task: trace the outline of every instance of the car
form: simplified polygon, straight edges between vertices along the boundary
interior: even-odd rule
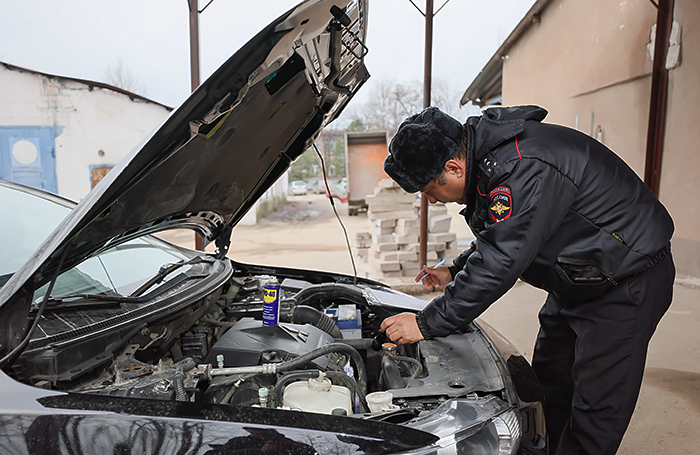
[[[312,178],[307,181],[307,187],[309,192],[313,194],[324,194],[325,190],[325,183],[323,178]]]
[[[497,331],[477,320],[460,332],[410,345],[395,345],[382,338],[380,321],[399,312],[420,310],[426,302],[371,280],[336,273],[241,263],[228,256],[231,232],[249,209],[312,143],[324,126],[337,118],[370,75],[364,65],[367,3],[360,0],[308,0],[271,23],[225,63],[77,205],[58,196],[10,182],[0,182],[0,287],[0,453],[146,453],[153,454],[298,453],[506,454],[547,452],[541,394],[531,366]],[[215,246],[215,252],[191,251],[160,240],[152,234],[179,228],[192,229]]]
[[[294,195],[305,195],[307,192],[307,186],[306,182],[302,181],[293,181],[290,188],[291,188],[291,194]]]

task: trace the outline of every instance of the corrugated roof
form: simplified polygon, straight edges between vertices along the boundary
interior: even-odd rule
[[[496,102],[500,102],[502,87],[502,77],[503,59],[515,42],[519,39],[522,34],[534,24],[540,22],[540,14],[551,0],[537,0],[523,18],[517,25],[465,91],[460,101],[460,105],[464,105],[470,102],[483,106]]]

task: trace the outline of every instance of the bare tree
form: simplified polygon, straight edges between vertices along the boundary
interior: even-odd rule
[[[107,83],[116,87],[145,96],[147,92],[130,70],[123,65],[123,63],[120,59],[115,66],[108,68],[105,77]]]
[[[419,111],[422,106],[422,94],[415,83],[396,83],[386,80],[380,80],[373,88],[369,95],[369,100],[361,107],[360,114],[363,123],[371,130],[385,130],[393,134],[404,119],[408,116]]]
[[[412,115],[419,112],[423,109],[423,84],[417,81],[409,82],[397,82],[385,80],[381,80],[373,88],[369,95],[369,101],[363,104],[357,116],[362,120],[369,130],[383,130],[388,131],[390,135],[394,134],[403,120]],[[434,79],[431,91],[431,105],[436,106],[447,113],[461,120],[459,108],[459,96],[450,89],[449,84],[443,81]]]

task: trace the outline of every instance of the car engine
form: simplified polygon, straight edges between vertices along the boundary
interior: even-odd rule
[[[282,408],[330,414],[351,415],[385,414],[397,421],[405,421],[425,410],[434,409],[448,398],[474,396],[478,393],[502,389],[503,383],[495,379],[489,383],[470,375],[469,370],[493,364],[492,359],[483,362],[483,352],[465,349],[464,337],[480,337],[478,333],[464,333],[410,345],[397,345],[380,337],[379,324],[386,317],[405,310],[385,303],[397,299],[417,299],[380,286],[308,281],[301,277],[275,276],[281,282],[280,319],[278,325],[262,325],[263,302],[262,289],[271,276],[242,270],[234,274],[227,285],[202,301],[192,302],[189,311],[161,320],[155,320],[135,333],[100,366],[76,374],[68,380],[47,385],[45,381],[36,385],[62,390],[101,395],[248,406]],[[501,378],[496,370],[485,377]],[[188,320],[181,314],[191,314]]]

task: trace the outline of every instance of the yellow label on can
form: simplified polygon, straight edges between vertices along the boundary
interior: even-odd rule
[[[274,302],[277,298],[277,290],[275,289],[264,289],[263,292],[263,299],[264,303],[270,303]]]

